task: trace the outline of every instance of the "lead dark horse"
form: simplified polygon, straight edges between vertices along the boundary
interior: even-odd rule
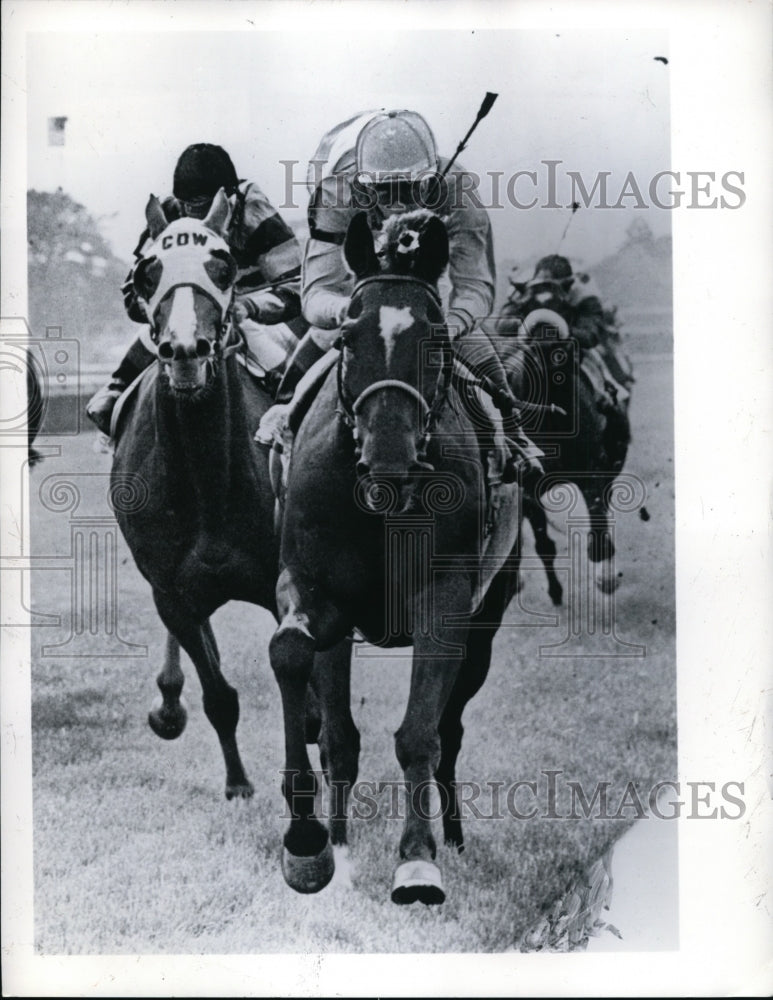
[[[237,749],[238,695],[221,673],[218,648],[209,619],[213,612],[231,599],[252,602],[274,613],[278,550],[273,519],[274,503],[265,451],[253,444],[253,432],[271,400],[236,359],[240,339],[229,319],[236,266],[222,237],[229,206],[221,191],[204,221],[186,218],[168,224],[158,201],[152,196],[145,211],[154,246],[136,267],[133,286],[145,305],[160,363],[147,370],[134,397],[122,413],[112,470],[112,486],[117,519],[137,565],[151,585],[157,610],[168,632],[166,659],[157,680],[163,702],[149,714],[149,723],[156,734],[168,740],[180,736],[187,718],[179,699],[184,680],[179,661],[179,646],[189,654],[202,684],[204,711],[215,729],[226,761],[226,797],[249,797],[253,792]],[[141,500],[135,503],[118,503],[129,485]]]
[[[448,238],[441,220],[423,210],[395,218],[386,226],[387,250],[380,262],[364,214],[353,218],[343,249],[356,283],[342,330],[342,349],[337,369],[329,373],[302,424],[293,449],[286,495],[277,597],[281,622],[270,644],[270,657],[282,695],[286,743],[284,791],[292,815],[284,840],[283,871],[288,885],[300,892],[317,892],[331,879],[335,863],[331,845],[346,841],[345,803],[338,802],[328,831],[315,815],[316,782],[304,743],[304,702],[316,652],[328,650],[355,629],[379,647],[413,646],[412,676],[406,713],[396,735],[396,753],[405,775],[407,813],[392,890],[392,901],[438,903],[445,899],[429,817],[430,787],[435,779],[443,803],[445,839],[462,846],[454,772],[462,737],[461,711],[484,681],[491,658],[491,644],[517,583],[517,563],[509,558],[518,534],[518,486],[510,486],[496,542],[485,549],[485,476],[475,428],[449,376],[453,356],[435,285],[448,261]],[[356,778],[359,738],[348,707],[348,661],[340,659],[316,673],[323,718],[321,748],[331,787],[347,786]]]
[[[600,565],[596,583],[603,592],[610,593],[618,586],[613,561],[615,550],[609,522],[609,505],[612,485],[624,466],[630,439],[630,427],[626,407],[611,400],[601,403],[582,366],[582,352],[557,304],[533,310],[524,317],[519,336],[498,337],[496,341],[509,375],[511,386],[516,397],[537,404],[530,411],[527,403],[521,415],[530,437],[546,452],[542,463],[546,474],[523,498],[523,511],[534,532],[535,546],[547,573],[549,594],[554,604],[561,604],[563,590],[553,567],[557,548],[549,535],[546,515],[540,501],[545,492],[561,483],[572,483],[581,493],[589,514],[588,555],[590,561]]]

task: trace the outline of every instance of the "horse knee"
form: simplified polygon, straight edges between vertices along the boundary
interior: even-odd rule
[[[315,643],[307,628],[298,624],[287,624],[285,619],[271,638],[269,645],[269,654],[271,665],[280,686],[286,682],[307,681],[312,669]]]

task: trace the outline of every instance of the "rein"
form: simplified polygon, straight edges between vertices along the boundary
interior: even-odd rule
[[[368,386],[352,401],[346,390],[343,380],[344,370],[344,351],[340,350],[337,367],[337,388],[339,404],[337,412],[343,423],[351,429],[355,443],[358,439],[356,418],[365,401],[377,392],[387,389],[397,389],[408,395],[419,403],[424,419],[424,425],[417,446],[418,461],[425,461],[427,450],[441,412],[447,400],[453,366],[453,358],[449,341],[445,348],[446,357],[439,373],[435,392],[430,405],[417,388],[407,382],[396,379],[381,379]],[[440,310],[441,306],[440,295],[432,285],[422,279],[409,275],[376,274],[362,279],[355,285],[351,297],[352,302],[363,287],[371,283],[396,282],[404,283],[408,282],[418,285],[427,292]]]

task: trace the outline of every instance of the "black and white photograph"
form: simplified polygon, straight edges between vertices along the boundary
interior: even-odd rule
[[[770,518],[771,14],[766,4],[354,2],[25,2],[3,5],[2,422],[3,972],[7,996],[768,995],[771,987],[771,763]]]

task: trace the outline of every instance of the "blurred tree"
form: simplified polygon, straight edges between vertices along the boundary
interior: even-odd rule
[[[101,361],[114,355],[116,345],[125,343],[131,325],[124,313],[120,288],[129,266],[115,257],[109,244],[100,232],[98,223],[85,208],[60,189],[55,192],[27,191],[29,320],[34,336],[44,336],[47,326],[61,327],[63,336],[81,340],[81,356],[84,361]]]

